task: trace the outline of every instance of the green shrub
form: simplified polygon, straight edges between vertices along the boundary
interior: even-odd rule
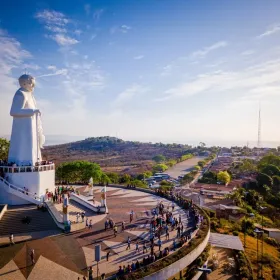
[[[268,237],[265,237],[264,240],[267,244],[272,245],[274,247],[280,247],[280,244],[276,239]]]
[[[237,231],[233,231],[233,235],[236,236],[240,235],[239,234],[239,232]]]

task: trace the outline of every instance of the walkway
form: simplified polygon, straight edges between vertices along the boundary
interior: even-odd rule
[[[88,266],[93,266],[94,276],[96,276],[96,262],[94,262],[94,249],[96,244],[100,244],[102,259],[99,265],[100,273],[112,273],[118,270],[119,265],[126,266],[134,262],[138,259],[141,260],[150,253],[143,254],[142,244],[145,240],[149,240],[149,225],[152,217],[151,210],[161,202],[165,205],[165,209],[171,206],[171,202],[167,200],[151,194],[129,189],[124,189],[109,187],[107,189],[107,202],[110,212],[106,218],[111,218],[119,226],[118,234],[115,238],[112,230],[104,231],[105,215],[101,221],[93,225],[93,229],[88,229],[72,233],[65,235],[61,235],[28,242],[25,252],[29,252],[30,248],[34,248],[36,256],[36,265],[27,269],[20,263],[27,263],[28,253],[22,254],[20,244],[13,246],[0,249],[5,256],[0,265],[0,279],[9,279],[6,274],[7,270],[18,272],[17,265],[25,279],[35,279],[40,274],[40,280],[49,279],[54,279],[51,274],[47,275],[42,271],[44,267],[54,267],[54,271],[58,271],[60,266],[64,266],[66,270],[62,270],[56,279],[77,279],[78,274],[86,275]],[[193,222],[189,220],[185,211],[176,206],[173,213],[176,218],[181,214],[184,230],[188,230],[193,228]],[[163,242],[162,249],[171,245],[176,237],[176,230],[170,232],[170,241],[166,240],[165,235],[161,238]],[[94,195],[96,200],[100,202],[100,195],[101,187],[95,187]],[[128,236],[132,239],[131,250],[126,250]],[[130,225],[129,221],[129,215],[132,209],[134,212],[134,220]],[[138,239],[140,246],[140,252],[135,252],[135,244]],[[126,227],[122,233],[120,224],[124,220]],[[110,257],[108,263],[106,260],[106,254],[110,249]],[[158,247],[155,245],[155,251],[158,255]],[[21,278],[14,274],[14,279],[21,279]],[[83,188],[79,189],[83,194]],[[157,244],[157,238],[154,243]]]

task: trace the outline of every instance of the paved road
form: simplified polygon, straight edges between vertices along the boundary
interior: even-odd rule
[[[191,171],[194,166],[197,165],[197,162],[204,159],[206,157],[194,157],[190,159],[179,163],[170,168],[163,173],[165,173],[169,174],[172,178],[178,178],[178,176],[183,175]]]

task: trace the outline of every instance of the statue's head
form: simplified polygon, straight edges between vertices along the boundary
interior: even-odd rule
[[[21,87],[22,88],[26,90],[27,91],[32,92],[35,86],[35,78],[30,75],[26,74],[23,74],[23,75],[19,77],[19,83]]]

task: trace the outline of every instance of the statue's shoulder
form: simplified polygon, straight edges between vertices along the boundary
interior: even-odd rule
[[[25,92],[21,89],[23,88],[19,88],[16,92],[14,96],[16,98],[25,98]]]

